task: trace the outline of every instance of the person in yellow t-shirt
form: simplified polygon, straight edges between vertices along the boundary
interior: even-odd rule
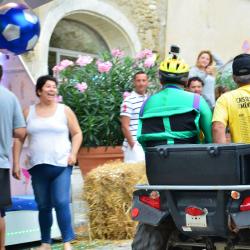
[[[216,103],[213,116],[213,141],[216,143],[226,143],[226,127],[228,126],[230,131],[232,142],[237,143],[250,143],[250,54],[240,54],[234,58],[232,67],[233,69],[233,80],[237,83],[238,87],[237,89],[226,93],[219,97]]]

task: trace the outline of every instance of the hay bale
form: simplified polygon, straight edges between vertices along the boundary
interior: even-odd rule
[[[105,239],[114,240],[131,239],[133,237],[137,223],[131,220],[130,212],[132,203],[132,194],[134,190],[134,186],[139,183],[146,183],[147,181],[145,171],[145,165],[141,163],[139,164],[127,164],[120,161],[114,161],[116,162],[107,163],[91,171],[86,177],[84,181],[84,198],[87,202],[89,206],[89,234],[91,239]]]

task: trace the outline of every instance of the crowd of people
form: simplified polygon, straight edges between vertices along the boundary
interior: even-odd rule
[[[233,77],[239,88],[229,93],[227,89],[220,87],[215,93],[215,82],[216,66],[221,66],[222,62],[214,55],[207,51],[203,51],[198,55],[196,65],[190,69],[184,61],[174,54],[169,56],[160,64],[159,77],[162,88],[158,93],[148,96],[147,90],[148,84],[148,78],[145,72],[137,72],[134,76],[134,91],[121,103],[121,126],[125,139],[123,144],[124,162],[134,162],[145,161],[143,147],[169,144],[210,143],[227,143],[226,133],[230,131],[232,142],[250,143],[250,128],[248,124],[250,120],[250,54],[242,54],[233,59]],[[12,174],[15,179],[20,179],[20,167],[19,163],[21,150],[26,137],[28,141],[28,152],[29,171],[31,175],[35,198],[38,205],[41,242],[40,250],[46,250],[51,249],[52,208],[55,208],[58,224],[60,229],[65,250],[71,250],[71,242],[74,238],[69,205],[70,201],[70,178],[72,171],[72,166],[76,163],[77,153],[82,142],[82,133],[74,112],[67,105],[56,103],[57,89],[57,80],[50,76],[40,76],[36,84],[36,94],[39,98],[39,102],[22,111],[19,103],[15,95],[0,85],[0,108],[5,111],[0,113],[0,212],[0,250],[4,250],[5,228],[4,218],[6,207],[11,205],[9,173],[11,168],[10,154],[14,137]],[[0,81],[2,76],[2,66],[0,66]],[[215,60],[216,65],[212,65]]]
[[[138,158],[137,152],[137,145],[148,146],[182,143],[199,143],[203,142],[208,143],[222,143],[237,142],[248,143],[249,129],[248,122],[250,119],[250,100],[248,96],[250,95],[250,70],[250,55],[246,54],[242,54],[234,58],[233,65],[233,78],[239,88],[231,92],[226,86],[216,86],[216,74],[219,67],[223,66],[223,62],[218,57],[207,50],[203,50],[197,55],[196,65],[190,68],[184,61],[173,54],[168,57],[161,63],[159,73],[160,82],[162,86],[162,90],[147,98],[147,92],[148,82],[137,82],[136,79],[139,75],[135,75],[134,80],[135,93],[146,101],[140,102],[135,98],[125,98],[121,106],[121,117],[122,129],[125,137],[124,144],[124,160],[127,162],[136,162],[145,160],[145,156],[142,157],[141,151],[138,151],[140,158]],[[128,151],[133,151],[129,158],[125,157]],[[146,79],[148,78],[144,72],[139,72]],[[138,91],[139,86],[143,91]]]

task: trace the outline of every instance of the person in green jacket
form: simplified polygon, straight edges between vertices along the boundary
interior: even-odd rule
[[[159,74],[160,81],[162,85],[162,90],[147,99],[142,106],[140,113],[138,130],[137,134],[138,140],[143,147],[150,147],[159,145],[174,144],[195,144],[201,142],[201,138],[206,143],[212,142],[212,134],[211,130],[212,118],[212,114],[210,109],[203,97],[197,94],[184,91],[184,87],[189,73],[189,66],[175,53],[169,55],[160,65]]]

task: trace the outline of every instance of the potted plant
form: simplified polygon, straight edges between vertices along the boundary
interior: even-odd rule
[[[104,160],[100,160],[95,164],[99,164],[110,159],[113,155],[113,151],[115,146],[121,146],[123,139],[119,117],[120,111],[120,106],[124,97],[133,87],[133,76],[137,71],[141,70],[145,71],[148,75],[150,83],[150,90],[155,89],[158,84],[157,72],[158,68],[155,58],[151,50],[146,49],[138,53],[135,59],[124,55],[124,52],[118,49],[114,49],[110,52],[104,52],[100,54],[98,58],[93,58],[89,56],[81,56],[74,62],[65,59],[53,68],[55,74],[57,74],[60,82],[59,89],[59,94],[62,101],[74,111],[77,117],[83,133],[83,147],[79,153],[85,153],[89,159],[82,166],[82,158],[80,154],[79,159],[79,163],[82,170],[87,167],[87,171],[92,168],[90,158],[99,158],[96,156],[90,156],[95,147],[102,147],[101,150],[111,155],[104,157]],[[119,154],[118,158],[122,156],[121,147],[119,147]]]

